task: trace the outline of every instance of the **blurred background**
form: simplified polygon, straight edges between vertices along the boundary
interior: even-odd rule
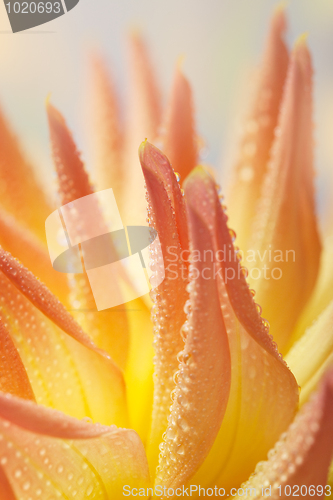
[[[0,103],[20,138],[26,151],[41,173],[48,190],[53,188],[53,169],[50,156],[48,132],[44,107],[45,99],[50,92],[53,103],[64,113],[87,163],[91,168],[92,158],[89,136],[88,93],[88,60],[91,49],[99,49],[107,60],[117,86],[121,102],[125,111],[128,85],[127,50],[127,36],[132,27],[141,29],[148,43],[164,101],[167,102],[176,61],[181,54],[185,57],[183,69],[193,88],[198,133],[206,143],[204,162],[217,166],[223,183],[237,145],[238,129],[250,74],[259,62],[272,12],[278,2],[271,0],[81,0],[72,11],[50,23],[22,33],[11,34],[4,4],[0,4]],[[315,100],[317,192],[319,211],[323,222],[332,206],[330,202],[333,182],[333,0],[290,0],[287,9],[289,24],[287,38],[290,47],[301,32],[308,32],[310,48],[313,54],[315,71]]]

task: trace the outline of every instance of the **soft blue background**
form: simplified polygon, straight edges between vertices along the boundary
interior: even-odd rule
[[[209,154],[205,160],[227,170],[237,143],[237,120],[242,110],[241,96],[246,92],[249,72],[259,60],[270,17],[276,1],[267,0],[80,0],[78,6],[65,16],[29,32],[14,35],[10,33],[4,6],[0,5],[0,100],[30,156],[42,172],[48,187],[52,189],[52,166],[49,156],[48,136],[44,108],[45,97],[51,92],[53,101],[65,114],[87,162],[91,164],[87,107],[87,61],[89,50],[99,47],[108,58],[125,108],[126,102],[126,35],[132,26],[142,28],[150,45],[152,55],[165,100],[167,97],[175,63],[179,55],[185,54],[184,70],[192,84],[196,106],[197,127],[200,134],[207,142]],[[288,41],[291,45],[300,33],[309,32],[309,43],[314,57],[315,75],[316,136],[317,146],[316,163],[320,176],[318,195],[322,217],[326,214],[330,199],[329,190],[332,186],[333,140],[333,0],[291,0],[287,8],[289,19]]]

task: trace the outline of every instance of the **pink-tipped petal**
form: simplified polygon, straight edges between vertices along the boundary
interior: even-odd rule
[[[319,391],[314,395],[310,402],[305,405],[292,424],[273,449],[269,453],[267,461],[258,465],[255,474],[241,487],[256,489],[257,494],[252,496],[255,500],[263,497],[261,487],[272,487],[269,497],[275,500],[288,498],[291,490],[295,495],[298,491],[306,498],[325,498],[326,486],[329,468],[333,455],[333,372],[331,371],[324,380]],[[241,497],[236,496],[237,500]]]
[[[91,497],[106,500],[113,498],[121,498],[125,484],[131,488],[149,486],[149,476],[147,463],[142,443],[134,431],[123,429],[118,429],[114,426],[109,427],[78,421],[58,412],[40,407],[32,403],[28,404],[21,400],[0,394],[0,447],[2,474],[8,481],[2,480],[10,493],[10,485],[16,497],[26,500],[30,498],[66,498],[73,497],[83,500]]]
[[[116,363],[124,370],[126,363],[129,340],[126,310],[119,311],[115,308],[101,313],[97,311],[96,305],[87,274],[74,275],[72,282],[72,291],[70,299],[77,321],[89,334],[97,345],[110,353]],[[92,186],[71,134],[63,117],[57,109],[48,102],[47,107],[54,160],[58,176],[61,200],[63,205],[94,193]],[[92,199],[89,211],[85,211],[83,218],[81,213],[77,217],[70,215],[70,227],[71,235],[79,226],[80,230],[80,237],[91,234],[91,228],[97,229],[100,235],[108,233],[109,229],[103,215],[101,207],[97,197]],[[114,285],[117,290],[118,296],[122,295],[119,286],[118,280],[121,276],[115,276]],[[114,260],[117,260],[116,251],[113,247]],[[105,320],[107,313],[108,321]],[[122,279],[126,279],[123,275]]]
[[[13,342],[13,341],[6,328],[2,317],[0,317],[0,391],[15,395],[21,398],[33,400],[35,399],[33,391],[25,369],[19,354]]]
[[[33,168],[25,158],[22,152],[19,144],[15,136],[8,125],[2,111],[0,111],[0,182],[1,204],[6,210],[14,215],[24,226],[28,228],[37,235],[39,239],[45,242],[45,221],[47,217],[52,211],[52,203],[47,199],[46,195],[38,181]]]
[[[289,56],[285,43],[283,39],[286,26],[286,22],[284,10],[280,8],[274,14],[272,20],[265,51],[258,76],[251,106],[245,124],[245,128],[240,146],[241,150],[235,167],[233,181],[228,199],[228,203],[232,224],[238,235],[238,243],[241,249],[245,251],[248,247],[254,218],[269,158],[279,114],[280,105],[287,72]]]
[[[163,150],[170,161],[174,170],[180,174],[182,181],[189,173],[196,166],[198,153],[197,148],[197,139],[195,134],[194,125],[193,108],[191,87],[182,72],[179,63],[176,69],[172,90],[171,98],[167,114],[165,128],[165,132],[162,138],[163,144]]]
[[[256,289],[258,300],[262,307],[264,316],[270,320],[271,332],[281,351],[284,350],[297,319],[313,290],[318,272],[321,249],[315,213],[313,155],[312,90],[312,74],[311,59],[305,40],[301,39],[296,44],[292,56],[279,124],[279,132],[276,138],[269,168],[263,187],[252,244],[257,259],[250,266],[266,269],[266,274],[259,280],[252,279],[252,285]]]
[[[108,424],[127,425],[127,414],[124,379],[119,369],[108,357],[105,352],[98,349],[54,296],[26,269],[22,278],[21,268],[17,261],[7,255],[5,262],[9,273],[14,273],[15,277],[20,276],[14,285],[4,274],[0,272],[0,287],[2,300],[0,306],[1,315],[6,323],[9,333],[22,360],[38,403],[58,409],[78,418],[91,417],[94,421]],[[40,312],[31,302],[31,296],[26,298],[21,290],[38,295]],[[55,324],[45,316],[48,306],[52,308],[51,318],[55,320]],[[57,323],[62,325],[64,329],[71,337],[67,335],[56,326]]]
[[[126,187],[124,200],[122,204],[123,210],[122,217],[125,225],[129,225],[133,224],[142,225],[146,224],[146,206],[144,180],[143,174],[137,159],[137,149],[139,144],[146,138],[150,141],[154,141],[157,136],[161,118],[161,107],[159,91],[155,79],[154,73],[151,65],[146,47],[140,35],[137,33],[131,36],[130,41],[130,72],[131,79],[130,100],[127,133],[124,158],[126,175],[125,180]]]
[[[155,353],[154,399],[151,429],[149,438],[147,452],[152,471],[157,463],[160,443],[162,439],[162,435],[167,426],[167,419],[169,412],[171,391],[175,388],[173,376],[178,367],[177,354],[182,350],[184,345],[180,334],[180,330],[186,318],[183,309],[187,298],[186,287],[188,273],[186,264],[181,257],[182,248],[172,202],[168,195],[170,191],[169,182],[173,173],[166,157],[156,148],[147,142],[140,146],[140,160],[146,183],[149,199],[148,211],[151,225],[158,233],[163,255],[165,275],[164,281],[153,291],[153,310],[152,315],[155,339],[154,343]],[[152,262],[155,267],[163,264],[159,262]],[[174,186],[175,190],[180,190],[179,186]],[[183,240],[186,235],[182,235]]]
[[[206,457],[218,433],[227,405],[229,395],[231,374],[230,354],[227,335],[220,307],[217,282],[214,276],[215,262],[194,259],[195,254],[202,256],[213,249],[213,242],[210,232],[202,215],[205,210],[204,200],[197,197],[195,186],[192,182],[186,181],[185,188],[188,209],[190,241],[193,260],[190,266],[189,300],[186,305],[187,320],[182,329],[185,346],[179,357],[179,369],[175,377],[176,387],[172,394],[172,404],[167,428],[161,450],[155,484],[174,488],[184,483],[194,474]]]
[[[93,58],[91,71],[93,80],[93,107],[92,112],[94,124],[94,131],[93,129],[96,155],[96,168],[95,172],[98,190],[112,188],[116,198],[120,204],[125,187],[124,178],[124,170],[122,162],[122,154],[123,140],[120,128],[120,122],[118,105],[116,92],[104,60],[99,56]]]
[[[19,427],[33,433],[64,439],[86,439],[99,436],[110,431],[110,427],[98,424],[94,425],[84,420],[78,420],[68,416],[59,411],[53,410],[29,401],[25,401],[20,398],[0,392],[0,419],[6,420]],[[116,426],[112,426],[111,429],[116,429]]]
[[[193,484],[209,486],[214,484],[229,488],[236,486],[247,477],[258,461],[262,460],[281,434],[288,426],[294,417],[298,401],[298,386],[293,375],[279,356],[276,347],[269,336],[248,288],[243,273],[235,266],[234,251],[231,239],[233,235],[226,226],[226,217],[221,207],[213,178],[202,168],[197,167],[191,174],[184,185],[191,184],[195,199],[199,200],[202,206],[201,215],[210,231],[210,236],[213,242],[213,254],[216,261],[215,274],[223,317],[228,336],[231,356],[231,388],[227,409],[221,427],[208,456],[196,474],[190,481]],[[200,257],[207,263],[212,258],[210,253]],[[253,441],[253,435],[258,437]]]

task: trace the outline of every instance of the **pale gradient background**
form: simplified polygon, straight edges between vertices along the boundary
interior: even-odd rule
[[[246,91],[249,72],[259,61],[271,13],[277,2],[270,0],[81,0],[77,7],[66,15],[50,23],[29,31],[12,35],[4,5],[0,4],[0,102],[24,143],[25,148],[43,174],[45,182],[51,187],[54,178],[49,154],[48,137],[44,107],[45,97],[51,92],[53,101],[65,114],[87,162],[91,163],[86,106],[87,88],[87,62],[89,51],[94,47],[99,47],[108,59],[120,92],[122,103],[126,104],[126,35],[131,27],[140,27],[145,34],[150,46],[164,98],[167,98],[175,62],[180,54],[185,55],[184,71],[192,84],[196,106],[197,130],[207,143],[209,153],[205,160],[221,168],[221,177],[230,165],[230,157],[237,144],[234,133],[237,128],[236,112],[240,111],[240,95]],[[317,183],[319,204],[322,220],[327,213],[333,186],[333,0],[290,0],[288,7],[289,23],[288,39],[290,46],[300,33],[309,32],[309,42],[314,58],[315,72],[316,140],[317,144],[316,165],[320,175]]]

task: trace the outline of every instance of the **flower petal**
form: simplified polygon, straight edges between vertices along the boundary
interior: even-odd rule
[[[232,243],[233,232],[230,233],[227,227],[227,218],[221,207],[213,178],[202,168],[197,167],[188,178],[196,188],[196,199],[200,201],[205,208],[201,213],[210,229],[214,255],[216,260],[215,275],[218,286],[223,318],[228,334],[231,357],[231,387],[227,410],[211,451],[195,476],[191,480],[191,484],[206,485],[214,484],[229,488],[241,483],[253,469],[256,463],[263,458],[292,420],[296,410],[298,401],[298,388],[294,377],[280,357],[277,350],[257,309],[238,262]],[[205,262],[211,257],[207,254]],[[253,440],[254,434],[258,439]]]
[[[195,136],[192,97],[191,87],[182,72],[179,63],[176,69],[169,107],[167,111],[167,117],[165,127],[165,132],[162,138],[163,142],[163,150],[170,161],[174,170],[179,173],[183,180],[196,165],[198,153],[197,148],[197,140]]]
[[[8,326],[9,332],[22,359],[38,402],[57,408],[79,418],[89,416],[95,421],[110,424],[127,425],[127,415],[124,380],[119,368],[113,363],[105,352],[100,350],[85,333],[51,292],[9,254],[0,249],[0,268],[4,274],[0,273],[1,305],[1,313]],[[69,338],[54,325],[57,325],[73,338]],[[36,310],[35,305],[41,312]]]
[[[333,235],[324,234],[323,249],[321,256],[319,273],[314,290],[309,301],[303,311],[289,340],[286,350],[294,345],[294,343],[302,337],[306,330],[328,306],[333,299],[333,261],[332,257],[333,251]]]
[[[1,373],[0,382],[0,390],[17,396],[21,398],[34,400],[35,399],[25,368],[12,340],[4,324],[2,316],[0,319],[0,375]]]
[[[62,302],[66,304],[68,300],[69,288],[66,276],[54,270],[50,263],[50,257],[45,248],[37,237],[27,228],[23,226],[10,214],[0,207],[0,243],[3,248],[19,258],[22,263],[47,285],[50,289]]]
[[[168,425],[161,448],[157,473],[156,484],[174,488],[186,482],[196,471],[207,455],[216,437],[225,412],[229,396],[231,372],[229,347],[227,335],[221,312],[217,283],[214,277],[214,261],[206,262],[201,258],[196,261],[193,256],[197,253],[201,256],[213,249],[213,242],[205,218],[206,204],[204,199],[198,197],[196,180],[191,175],[184,184],[187,203],[192,259],[190,267],[190,298],[186,306],[188,313],[187,320],[181,331],[186,344],[179,358],[179,370],[175,376],[176,388],[171,395],[173,400],[168,421]]]
[[[128,334],[128,325],[126,315],[126,308],[111,308],[106,311],[98,312],[88,278],[86,273],[74,275],[72,282],[72,292],[70,298],[74,314],[78,322],[89,334],[97,345],[109,352],[116,363],[123,369],[126,363],[129,339]],[[59,181],[61,199],[63,206],[79,198],[93,194],[93,189],[80,157],[73,139],[64,119],[58,110],[48,103],[47,107],[54,158]],[[109,232],[97,200],[93,210],[86,214],[84,219],[77,220],[77,225],[81,224],[80,237],[84,232],[91,233],[90,228],[100,226],[100,234],[105,234]],[[117,277],[115,277],[114,287],[119,287]],[[72,225],[76,227],[75,220]],[[121,296],[120,288],[118,295]]]
[[[119,112],[116,93],[106,65],[101,57],[94,57],[91,71],[93,80],[93,100],[94,138],[96,155],[95,172],[98,190],[112,188],[118,204],[122,202],[123,191],[125,187],[124,178],[124,169],[122,163],[122,152],[123,140],[120,128],[120,123]]]
[[[125,146],[125,169],[126,173],[125,182],[126,187],[124,200],[122,205],[123,209],[122,218],[125,225],[144,225],[146,221],[146,208],[144,179],[142,171],[137,160],[137,147],[145,137],[151,142],[156,138],[161,119],[161,107],[159,91],[157,86],[152,68],[144,42],[139,34],[135,32],[130,39],[130,70],[131,84],[127,135]]]
[[[45,240],[45,221],[47,216],[53,211],[42,188],[38,182],[32,166],[25,159],[15,136],[10,129],[2,112],[0,110],[0,182],[1,204],[7,211],[12,213],[16,218],[32,231],[44,242]]]
[[[244,134],[241,141],[241,151],[234,170],[234,178],[228,198],[228,204],[232,225],[236,229],[238,236],[238,243],[241,249],[246,250],[248,247],[253,221],[261,191],[263,180],[267,170],[267,166],[274,137],[274,132],[277,124],[281,99],[287,72],[289,55],[283,37],[286,25],[284,10],[280,7],[275,11],[272,21],[264,55],[257,81],[252,103],[246,120]]]
[[[78,421],[67,416],[12,397],[8,397],[0,394],[0,434],[2,438],[0,442],[1,467],[16,496],[25,500],[32,497],[51,498],[63,498],[74,497],[79,499],[96,498],[107,500],[121,497],[124,485],[135,487],[147,487],[149,483],[148,467],[143,447],[137,435],[133,431],[102,426]]]
[[[174,213],[174,207],[168,195],[168,191],[174,193],[180,187],[173,185],[171,179],[175,177],[167,158],[156,148],[147,142],[143,142],[140,148],[140,159],[149,197],[149,216],[152,227],[157,230],[159,237],[163,255],[165,274],[164,281],[152,292],[152,296],[154,304],[152,313],[155,340],[154,345],[155,352],[154,395],[151,430],[147,447],[147,454],[152,471],[157,464],[159,449],[163,433],[168,425],[167,418],[169,412],[171,392],[175,386],[173,377],[178,367],[177,355],[184,347],[183,341],[180,334],[180,330],[186,318],[183,308],[187,297],[186,287],[187,279],[187,266],[181,259],[181,240]],[[161,265],[161,262],[153,262],[154,267]],[[175,193],[173,200],[181,201]],[[181,227],[185,227],[183,221]]]
[[[333,302],[331,302],[322,313],[319,317],[306,331],[299,341],[295,343],[291,350],[287,353],[286,360],[301,387],[301,403],[304,403],[309,397],[316,386],[321,380],[324,372],[332,365],[333,355]]]
[[[293,489],[294,485],[299,487],[299,491],[306,492],[305,497],[310,499],[313,495],[320,499],[324,497],[329,468],[333,453],[333,372],[331,371],[324,380],[319,391],[314,396],[303,408],[287,431],[269,454],[267,461],[258,464],[255,474],[241,487],[245,488],[256,488],[257,494],[250,495],[255,499],[262,498],[262,486],[267,487],[271,486],[271,492],[268,496],[273,499],[288,498],[290,490],[288,484],[296,494],[298,490]],[[322,487],[318,491],[316,487]]]
[[[271,331],[282,352],[286,344],[298,318],[313,289],[318,272],[321,247],[316,223],[313,181],[313,155],[311,82],[312,72],[310,56],[304,39],[300,39],[294,47],[279,125],[280,132],[276,138],[271,162],[263,188],[252,244],[256,257],[260,256],[260,266],[267,272],[257,283],[252,278],[252,283],[257,292],[257,298],[263,309],[263,314],[271,322]],[[254,267],[258,265],[258,260],[250,265]]]

